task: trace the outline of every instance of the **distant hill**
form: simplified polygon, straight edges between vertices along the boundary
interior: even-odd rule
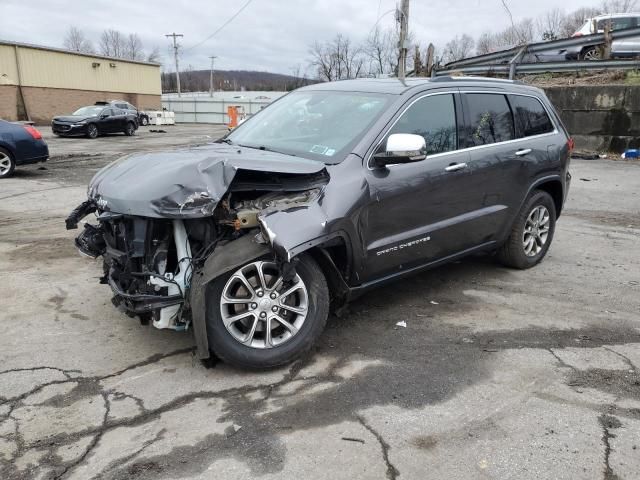
[[[318,81],[296,76],[257,71],[235,70],[215,70],[214,75],[214,85],[216,90],[222,90],[237,91],[241,90],[274,91],[288,91],[306,85],[319,82]],[[208,91],[210,83],[210,70],[187,70],[180,72],[181,91],[185,92]],[[177,91],[175,73],[162,73],[162,87],[163,93],[169,93]]]

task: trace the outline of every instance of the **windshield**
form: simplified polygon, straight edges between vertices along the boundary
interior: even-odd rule
[[[271,105],[229,135],[226,140],[241,146],[279,152],[319,160],[328,163],[339,163],[376,119],[390,101],[392,96],[381,94],[348,92],[301,91],[289,94]]]
[[[74,112],[73,115],[82,116],[98,116],[104,108],[104,106],[90,106],[86,107],[83,107]]]

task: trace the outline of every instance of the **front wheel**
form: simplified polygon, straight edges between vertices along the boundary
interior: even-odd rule
[[[264,369],[280,366],[295,360],[310,349],[325,328],[329,309],[329,292],[325,277],[319,266],[311,257],[302,256],[295,266],[295,272],[288,278],[284,278],[276,263],[266,260],[260,260],[249,263],[215,280],[207,291],[207,334],[210,347],[216,355],[226,362],[243,368]]]
[[[94,139],[98,137],[98,129],[96,125],[94,124],[88,124],[86,128],[86,136],[91,139]]]
[[[149,125],[149,121],[148,117],[144,116],[143,116],[141,120],[141,122],[142,126],[146,126]]]
[[[532,267],[540,262],[546,254],[552,241],[555,229],[556,217],[555,203],[550,195],[546,191],[535,190],[526,201],[514,222],[510,235],[505,243],[498,252],[498,258],[505,265],[513,268],[524,269]]]

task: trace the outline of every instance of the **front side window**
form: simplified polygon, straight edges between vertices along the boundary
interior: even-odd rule
[[[519,137],[525,137],[553,132],[554,127],[545,109],[538,99],[531,97],[516,95],[511,95],[509,98],[513,111],[519,135]]]
[[[446,152],[457,149],[457,137],[456,114],[453,94],[427,96],[417,101],[406,110],[391,129],[387,135],[405,133],[420,135],[425,139],[428,155]]]
[[[505,96],[501,94],[481,94],[466,94],[467,101],[469,124],[467,127],[467,136],[471,146],[477,146],[507,141],[515,138],[513,120],[511,111]]]

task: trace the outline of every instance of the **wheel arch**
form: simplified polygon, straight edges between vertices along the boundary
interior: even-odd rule
[[[556,218],[559,218],[563,207],[564,191],[562,183],[559,179],[550,179],[535,185],[535,189],[544,191],[548,193],[553,199],[556,211]]]
[[[11,145],[6,142],[0,141],[0,148],[1,148],[9,153],[12,157],[14,161],[17,161],[17,155],[14,146]]]

